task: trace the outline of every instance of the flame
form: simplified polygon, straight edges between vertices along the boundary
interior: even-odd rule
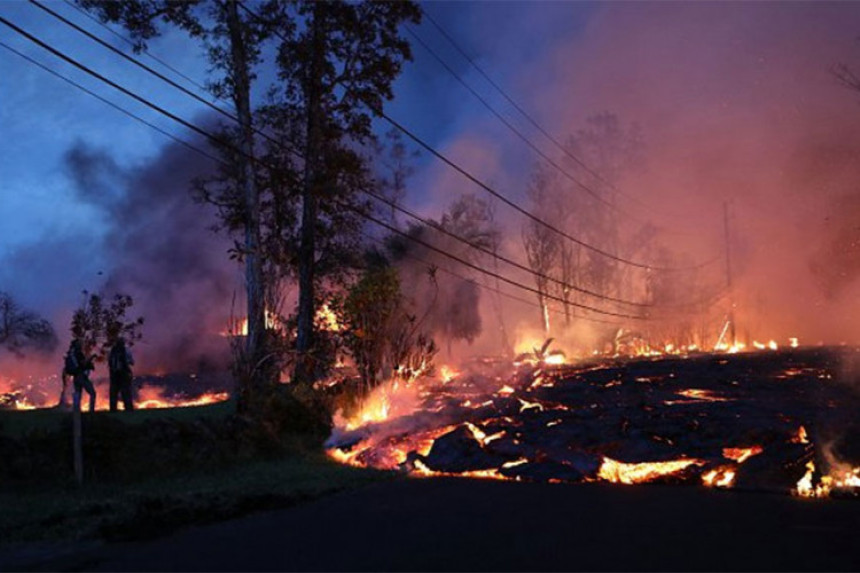
[[[624,463],[605,457],[598,472],[598,477],[607,481],[625,484],[643,483],[655,480],[661,477],[678,473],[691,465],[703,465],[703,461],[696,459],[683,459],[659,462]]]
[[[381,390],[382,391],[372,393],[366,398],[358,412],[341,423],[337,420],[340,412],[335,416],[335,425],[349,430],[353,430],[369,423],[380,422],[388,419],[391,409],[391,400],[387,391]]]
[[[322,329],[331,332],[338,332],[342,330],[342,328],[335,314],[326,303],[320,308],[319,308],[316,314],[316,321]]]
[[[547,356],[543,359],[543,362],[548,365],[560,365],[565,364],[565,356],[560,353],[554,353],[556,354],[551,354]]]
[[[220,332],[220,336],[248,336],[248,318],[246,317],[241,319],[232,320],[224,331]],[[277,313],[264,309],[264,325],[265,329],[269,330],[277,328],[280,322],[280,319]]]
[[[808,444],[809,442],[807,434],[805,427],[801,425],[795,434],[790,441],[793,443]]]
[[[793,493],[802,497],[813,497],[817,498],[829,496],[832,490],[839,489],[860,488],[860,467],[852,468],[845,466],[836,468],[826,475],[821,476],[818,484],[813,485],[813,480],[816,469],[813,461],[809,461],[806,465],[807,470],[803,477],[797,482],[796,488]]]
[[[221,392],[217,393],[206,393],[196,398],[186,399],[181,398],[177,399],[159,398],[152,398],[140,400],[135,406],[139,409],[156,409],[165,408],[188,407],[207,405],[227,400],[230,395],[226,392]]]
[[[815,469],[814,461],[809,461],[806,465],[807,470],[805,474],[797,483],[795,493],[800,496],[805,497],[820,497],[823,492],[820,492],[818,488],[813,487],[812,482]]]
[[[518,397],[518,401],[520,402],[521,406],[519,411],[523,412],[530,409],[536,409],[539,411],[544,411],[544,406],[538,402],[529,402]]]
[[[460,372],[446,365],[440,366],[440,378],[444,385],[445,384],[460,376]]]
[[[764,449],[760,446],[756,445],[748,448],[723,448],[722,453],[723,457],[733,460],[739,464],[742,463],[751,457],[760,454]]]
[[[714,469],[702,475],[702,479],[704,484],[709,487],[727,488],[733,485],[735,474],[734,468],[730,466],[726,466]]]
[[[790,337],[789,339],[790,347],[793,348],[798,348],[799,344],[799,341],[797,337]]]
[[[476,441],[477,441],[483,446],[484,446],[492,441],[500,438],[505,435],[505,431],[503,430],[495,434],[489,435],[489,436],[479,428],[470,422],[466,422],[465,425],[467,429],[471,432]]]
[[[713,391],[702,389],[691,388],[675,392],[679,395],[703,401],[716,402],[732,401],[732,399],[722,397],[715,395]]]
[[[512,480],[513,479],[503,475],[496,469],[482,470],[472,470],[459,473],[441,472],[432,470],[419,460],[415,460],[414,464],[415,466],[417,475],[422,476],[447,476],[483,479]]]
[[[26,397],[18,397],[15,402],[15,410],[34,410],[39,407],[28,401]]]

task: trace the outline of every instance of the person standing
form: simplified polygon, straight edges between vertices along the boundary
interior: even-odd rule
[[[132,387],[133,373],[131,368],[134,364],[133,356],[127,347],[123,337],[119,337],[111,349],[108,360],[110,381],[110,387],[109,391],[111,412],[118,410],[118,397],[122,398],[125,412],[134,410],[132,394]]]
[[[80,338],[74,338],[71,343],[68,351],[65,357],[64,372],[73,377],[73,384],[74,388],[73,397],[73,407],[75,411],[79,411],[82,392],[85,390],[90,395],[90,412],[95,412],[96,392],[90,379],[89,374],[94,368],[94,356],[88,358],[84,352]]]

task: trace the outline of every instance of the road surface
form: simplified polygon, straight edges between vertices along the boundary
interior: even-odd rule
[[[284,510],[260,513],[231,521],[186,529],[164,538],[142,542],[104,545],[41,567],[52,569],[118,571],[359,571],[662,570],[860,570],[860,500],[812,500],[760,493],[711,491],[699,487],[541,484],[452,479],[410,479],[378,484]]]

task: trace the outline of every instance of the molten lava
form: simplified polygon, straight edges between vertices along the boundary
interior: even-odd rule
[[[679,473],[692,465],[702,465],[704,461],[695,459],[685,459],[657,462],[624,463],[604,457],[597,476],[604,480],[612,482],[626,484],[645,483],[657,480],[663,477]]]

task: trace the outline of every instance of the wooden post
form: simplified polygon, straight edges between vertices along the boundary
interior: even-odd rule
[[[79,486],[83,486],[83,470],[82,447],[82,430],[81,423],[80,398],[73,400],[74,404],[72,410],[73,434],[73,446],[74,470],[76,481]]]

